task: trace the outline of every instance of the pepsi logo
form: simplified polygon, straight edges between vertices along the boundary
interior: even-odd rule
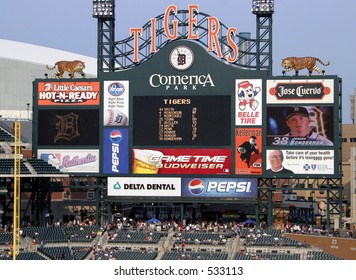
[[[188,186],[189,190],[192,194],[197,195],[201,194],[204,190],[204,183],[199,179],[194,179],[190,181]]]
[[[114,96],[118,96],[122,95],[125,91],[125,87],[120,83],[117,82],[113,83],[108,86],[108,90],[109,94],[113,95]]]
[[[115,130],[110,133],[110,138],[111,142],[115,143],[119,143],[122,139],[122,134],[119,130]]]

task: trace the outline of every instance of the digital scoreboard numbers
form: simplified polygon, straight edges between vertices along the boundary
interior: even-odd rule
[[[160,146],[180,145],[205,146],[227,146],[231,144],[231,100],[230,96],[180,96],[176,97],[158,96],[137,96],[133,98],[133,104],[134,108],[133,113],[133,145]]]
[[[180,141],[182,140],[182,136],[177,136],[177,133],[175,128],[178,126],[181,121],[184,112],[175,110],[175,108],[171,107],[168,108],[160,108],[159,111],[159,141]],[[196,107],[192,110],[196,111]],[[193,130],[192,133],[193,135]]]

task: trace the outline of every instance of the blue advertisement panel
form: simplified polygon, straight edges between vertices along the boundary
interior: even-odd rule
[[[236,179],[224,178],[182,178],[182,197],[210,197],[221,198],[225,197],[244,198],[257,198],[257,189],[258,185],[257,179],[235,178]]]
[[[128,148],[128,129],[104,129],[104,152],[103,169],[105,174],[128,174],[129,149]]]

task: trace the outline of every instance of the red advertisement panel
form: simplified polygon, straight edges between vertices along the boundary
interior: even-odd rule
[[[100,105],[100,82],[94,82],[90,81],[82,82],[57,82],[50,81],[46,82],[38,82],[38,105],[49,105],[53,106],[60,105],[60,106],[67,105]]]
[[[132,173],[135,174],[221,174],[226,175],[231,174],[231,149],[132,149]]]
[[[262,128],[237,128],[235,132],[235,174],[254,175],[262,175]]]

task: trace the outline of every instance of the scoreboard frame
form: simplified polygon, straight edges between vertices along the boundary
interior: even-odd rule
[[[60,170],[76,176],[119,177],[170,177],[178,175],[182,178],[196,177],[225,178],[229,180],[248,178],[341,178],[341,79],[336,76],[281,76],[275,77],[264,71],[251,71],[228,65],[212,56],[197,43],[178,39],[168,44],[150,59],[134,68],[117,72],[99,73],[99,77],[94,79],[36,79],[33,84],[34,123],[33,134],[33,146],[36,157],[47,159],[50,153]],[[331,139],[333,146],[301,144],[305,139],[299,139],[298,145],[284,145],[282,140],[287,137],[285,119],[288,109],[293,106],[305,107],[312,115],[313,130]],[[153,173],[133,173],[134,150],[153,150],[161,153],[158,163],[166,168]],[[78,112],[87,116],[94,112],[99,117],[91,117],[90,121],[77,120],[79,128],[97,123],[97,127],[78,140],[78,135],[72,134],[73,138],[62,138],[60,142],[53,141],[59,133],[68,134],[68,129],[73,133],[73,123],[62,124],[64,117]],[[194,60],[188,68],[176,69],[169,60],[171,52],[183,47],[190,49],[194,54]],[[159,140],[160,109],[173,112],[173,139]],[[293,171],[293,174],[276,173],[269,175],[269,153],[274,150],[282,150],[284,167]],[[249,141],[252,136],[256,138],[257,152],[251,152],[248,163],[237,149],[241,144]],[[281,141],[275,145],[271,145],[271,138],[281,137]],[[55,121],[50,122],[42,115],[51,113]],[[65,158],[69,158],[67,167],[61,161]],[[194,115],[194,111],[202,111],[201,115]],[[144,102],[152,102],[152,112],[149,105]],[[44,135],[52,131],[52,135]],[[161,127],[167,125],[168,120]]]

